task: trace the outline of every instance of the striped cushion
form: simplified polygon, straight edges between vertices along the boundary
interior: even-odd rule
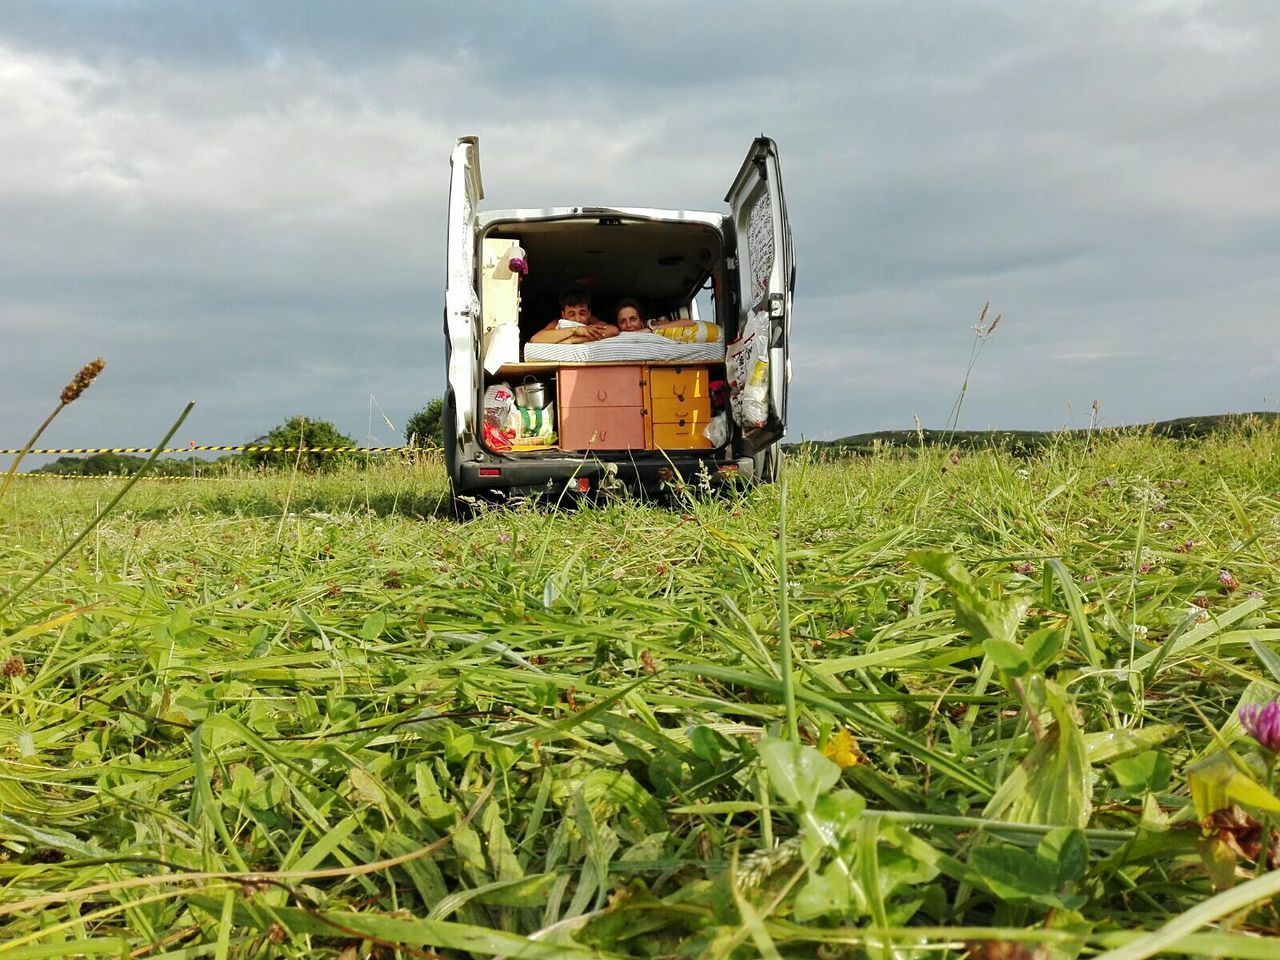
[[[536,361],[570,363],[636,361],[722,361],[726,355],[724,342],[708,343],[680,343],[652,333],[624,333],[615,337],[587,343],[565,344],[527,343],[524,348],[524,358],[527,363]]]

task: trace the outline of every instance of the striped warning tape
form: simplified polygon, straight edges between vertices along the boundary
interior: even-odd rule
[[[278,452],[293,453],[297,452],[318,453],[381,453],[406,451],[425,452],[439,452],[439,448],[425,447],[418,448],[401,446],[387,447],[312,447],[245,445],[190,445],[186,447],[162,448],[159,453],[218,452]],[[41,448],[25,451],[29,455],[74,454],[99,454],[104,453],[127,454],[152,454],[155,448],[125,447],[107,448]],[[21,448],[0,448],[0,454],[19,454],[23,452]]]
[[[130,478],[128,474],[80,474],[32,472],[15,474],[15,479],[45,479],[78,480],[117,481]],[[257,478],[256,474],[247,474],[243,476],[217,476],[182,474],[184,475],[145,475],[137,479],[144,482],[165,481],[243,481]]]

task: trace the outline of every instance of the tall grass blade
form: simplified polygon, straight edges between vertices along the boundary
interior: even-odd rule
[[[789,588],[787,562],[787,533],[786,528],[788,509],[788,479],[784,476],[780,482],[777,556],[779,587],[779,632],[780,664],[786,719],[786,735],[794,742],[799,743],[795,690],[796,681],[793,660],[791,629],[789,609]]]
[[[107,504],[71,542],[36,574],[10,595],[0,601],[0,613],[34,586],[51,570],[78,546],[102,521],[149,470],[194,407],[196,401],[190,401],[147,460],[125,483]]]

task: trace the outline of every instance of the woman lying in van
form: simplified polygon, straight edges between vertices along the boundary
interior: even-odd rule
[[[717,325],[688,319],[659,322],[646,322],[638,301],[628,298],[618,304],[616,316],[617,328],[621,333],[651,332],[678,342],[689,343],[715,343],[721,341],[721,329]]]
[[[583,293],[572,291],[560,297],[561,316],[531,336],[529,342],[544,343],[585,343],[617,336],[619,331],[617,327],[599,320],[591,314],[589,297]]]

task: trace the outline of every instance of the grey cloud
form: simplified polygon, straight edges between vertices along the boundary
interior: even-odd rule
[[[6,386],[0,430],[16,439],[80,362],[103,351],[111,364],[93,399],[131,439],[162,432],[168,409],[197,394],[199,430],[240,440],[296,411],[330,418],[362,437],[371,391],[398,422],[441,389],[440,295],[447,157],[457,134],[479,133],[488,207],[609,203],[716,208],[751,136],[764,131],[779,141],[799,263],[793,433],[837,435],[910,422],[911,413],[940,426],[958,389],[978,308],[990,297],[1007,322],[983,353],[964,412],[974,425],[1053,426],[1098,398],[1116,421],[1275,404],[1274,311],[1280,192],[1271,167],[1280,139],[1278,17],[1271,5],[1238,3],[803,6],[780,15],[776,4],[497,4],[466,11],[412,4],[120,4],[7,4],[0,12],[0,50],[13,78],[0,96],[0,378]],[[97,442],[103,423],[80,410],[58,429]]]

